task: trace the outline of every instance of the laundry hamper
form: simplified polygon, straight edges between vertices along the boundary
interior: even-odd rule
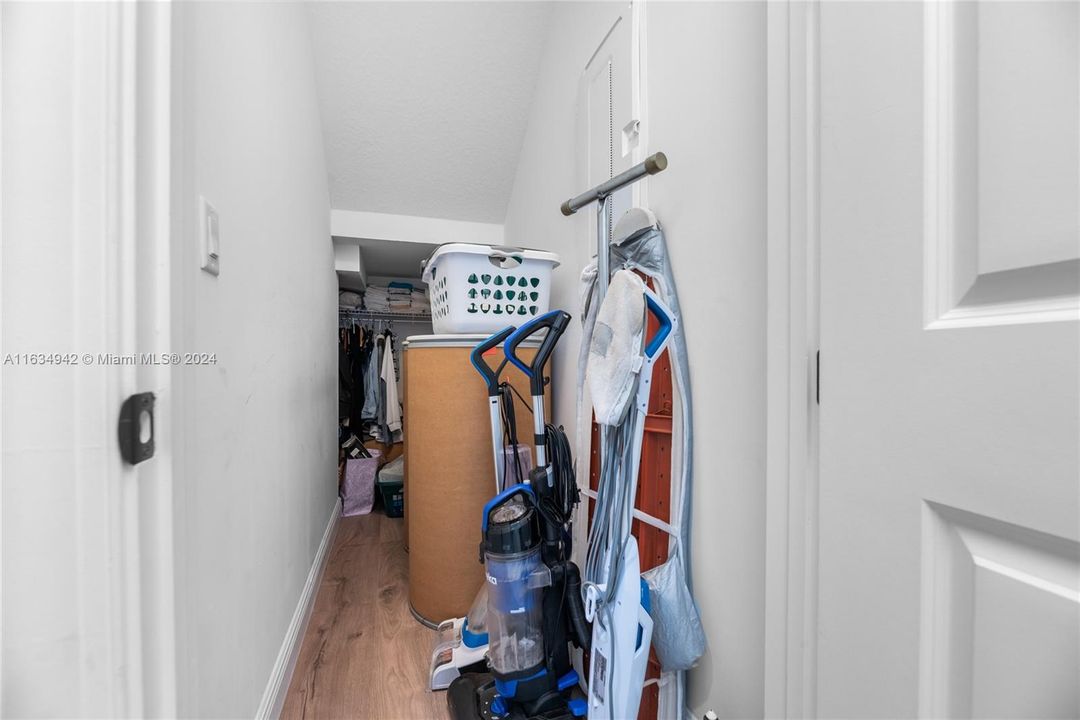
[[[545,314],[549,308],[552,269],[560,263],[556,253],[518,248],[462,243],[450,243],[438,247],[424,265],[423,281],[428,285],[434,334],[476,333],[489,334],[510,325],[520,325],[535,316]]]

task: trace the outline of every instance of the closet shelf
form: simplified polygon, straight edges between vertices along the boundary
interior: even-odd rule
[[[339,308],[339,316],[343,318],[384,320],[414,321],[431,322],[431,313],[409,312],[374,311],[358,309]]]

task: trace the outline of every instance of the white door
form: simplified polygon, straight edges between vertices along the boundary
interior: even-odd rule
[[[0,628],[0,716],[129,717],[174,715],[172,658],[171,497],[166,418],[169,406],[169,366],[154,365],[139,353],[168,351],[168,179],[169,7],[114,3],[1,3],[0,130],[2,161],[2,244],[0,248],[0,499],[2,503],[2,624]],[[138,464],[123,461],[119,448],[119,415],[124,398],[143,391],[157,394],[154,456]]]
[[[638,69],[635,63],[635,9],[627,5],[612,5],[612,21],[583,70],[579,103],[580,139],[584,139],[585,150],[581,154],[585,162],[585,171],[581,183],[583,190],[595,186],[628,169],[638,162],[642,114],[640,107]],[[634,197],[632,186],[613,194],[608,221],[613,226],[632,205]],[[594,220],[590,226],[589,257],[595,255],[596,241]],[[589,206],[585,212],[592,220],[596,215],[596,206]]]
[[[1078,45],[1080,4],[1072,2],[924,4],[824,2],[820,4],[818,97],[820,104],[820,475],[818,517],[816,700],[818,717],[1077,717],[1080,712],[1080,525],[1078,292],[1080,88]]]

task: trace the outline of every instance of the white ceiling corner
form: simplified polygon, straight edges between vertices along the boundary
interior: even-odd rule
[[[333,208],[482,222],[504,222],[552,8],[551,2],[501,2],[340,2],[308,3]]]

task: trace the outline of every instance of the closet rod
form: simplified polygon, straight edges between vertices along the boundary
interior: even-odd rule
[[[666,169],[668,162],[664,152],[657,152],[633,167],[581,194],[564,202],[561,207],[561,211],[565,216],[570,216],[583,207],[595,201],[603,199],[622,188],[648,175],[654,175]]]
[[[431,321],[432,317],[430,313],[409,313],[384,311],[355,310],[344,308],[339,308],[339,317],[362,319],[409,321],[418,321],[427,322]]]

